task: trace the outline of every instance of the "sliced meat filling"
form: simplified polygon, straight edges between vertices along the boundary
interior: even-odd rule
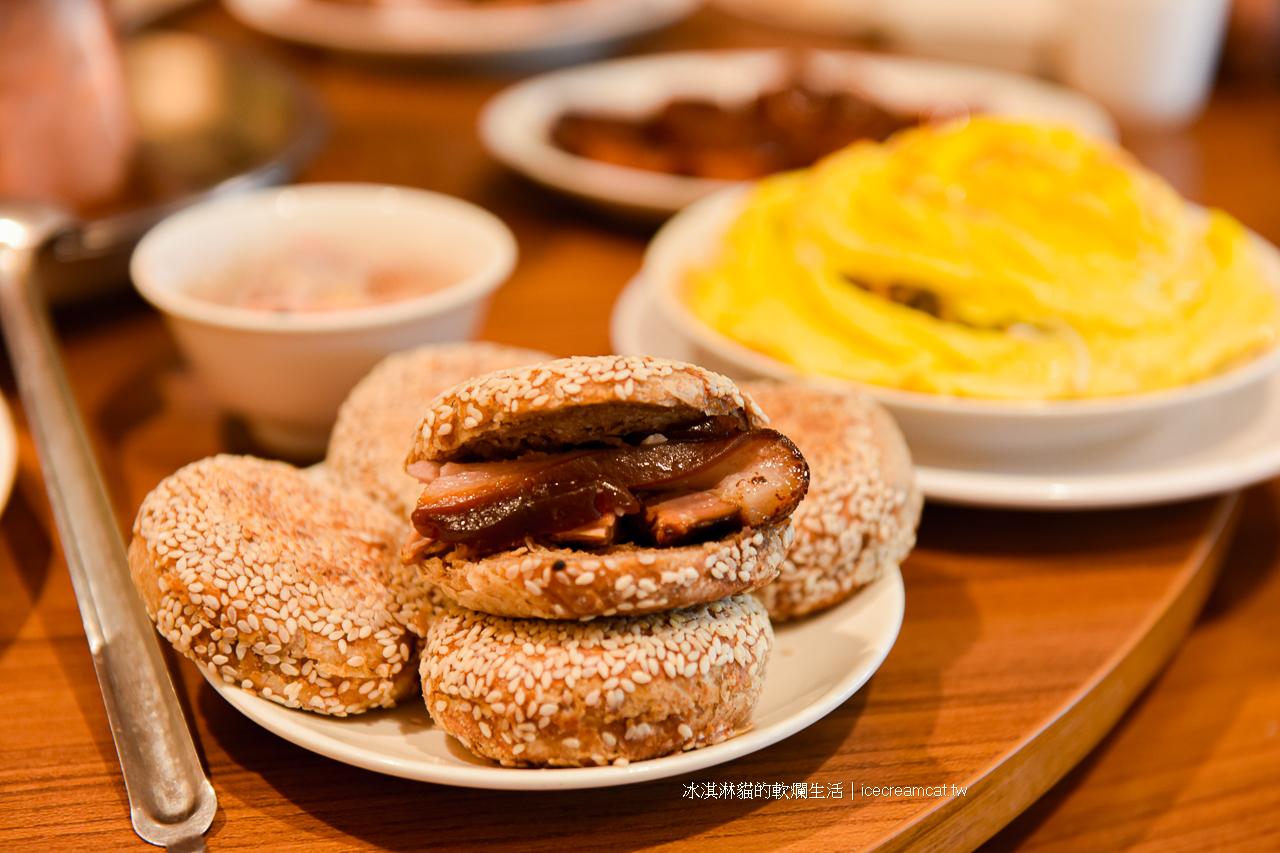
[[[510,548],[530,538],[588,548],[630,541],[666,547],[720,534],[727,528],[768,524],[782,520],[795,509],[808,487],[808,466],[792,442],[776,431],[764,429],[718,438],[643,442],[638,445],[531,455],[514,460],[470,463],[420,464],[410,471],[427,482],[411,520],[423,539],[413,549],[419,555],[454,545],[465,545],[478,555]]]

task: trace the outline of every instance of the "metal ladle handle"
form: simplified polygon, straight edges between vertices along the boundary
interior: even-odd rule
[[[134,829],[145,840],[178,853],[205,851],[204,836],[217,810],[216,795],[201,766],[152,626],[132,585],[123,539],[58,352],[46,304],[30,273],[36,252],[50,237],[73,226],[70,218],[58,209],[38,204],[0,204],[0,322],[40,464],[86,633],[127,790]]]

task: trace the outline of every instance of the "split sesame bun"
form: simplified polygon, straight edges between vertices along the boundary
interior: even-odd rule
[[[902,561],[913,547],[923,504],[909,451],[898,427],[886,410],[865,394],[793,382],[754,381],[742,385],[768,415],[773,426],[793,440],[810,464],[810,486],[805,498],[793,514],[794,539],[776,580],[756,592],[774,619],[790,619],[831,607]]]
[[[459,384],[432,401],[414,439],[406,464],[511,457],[526,451],[551,452],[612,436],[656,433],[700,417],[731,416],[753,430],[769,425],[763,413],[730,379],[694,365],[644,356],[573,357],[495,372]],[[406,547],[406,560],[417,560],[423,575],[449,598],[467,608],[512,618],[585,619],[600,616],[637,615],[708,602],[757,589],[774,578],[791,540],[790,522],[781,522],[743,528],[707,542],[669,547],[648,547],[626,542],[586,551],[531,543],[477,558],[461,548],[418,558]]]
[[[407,519],[421,490],[421,484],[404,472],[404,457],[421,420],[424,403],[447,389],[472,377],[500,369],[547,360],[553,357],[540,351],[486,342],[429,345],[386,357],[352,389],[339,411],[328,445],[326,465],[334,482],[367,496],[398,516]]]
[[[652,758],[721,741],[743,729],[760,697],[773,636],[766,611],[752,596],[737,596],[709,604],[640,617],[604,619],[586,623],[504,618],[455,608],[433,621],[428,630],[420,672],[426,705],[438,725],[476,753],[510,766],[573,766],[616,763]]]
[[[611,435],[659,431],[695,417],[742,414],[753,429],[768,426],[768,420],[752,400],[744,396],[729,378],[691,364],[644,356],[571,357],[497,372],[464,382],[431,402],[415,435],[407,462],[426,461],[444,462],[467,456],[493,458],[517,450],[554,450]]]
[[[472,560],[450,556],[430,557],[417,564],[424,577],[462,607],[499,615],[548,619],[576,619],[605,616],[646,614],[715,600],[762,587],[775,578],[793,537],[790,523],[758,528],[745,528],[715,540],[676,547],[646,548],[626,544],[593,551],[525,546]]]
[[[397,555],[407,530],[405,523],[367,499],[316,480],[290,465],[248,457],[221,455],[190,464],[161,482],[144,500],[135,519],[129,553],[132,577],[148,612],[161,634],[210,676],[287,706],[338,716],[391,705],[415,691],[419,638],[411,629],[420,610],[430,609],[427,589],[415,572],[402,566]]]

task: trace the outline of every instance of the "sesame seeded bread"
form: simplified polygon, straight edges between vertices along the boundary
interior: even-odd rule
[[[365,495],[406,520],[421,490],[421,485],[404,471],[404,459],[427,402],[450,387],[478,375],[495,370],[552,359],[544,352],[487,342],[470,342],[426,346],[388,356],[355,386],[341,406],[328,445],[326,465],[335,483]]]
[[[742,385],[769,415],[772,425],[792,439],[810,464],[809,491],[792,516],[795,537],[777,579],[757,592],[775,620],[797,617],[833,606],[902,561],[913,547],[923,502],[909,452],[899,428],[885,409],[863,393],[796,383],[757,381]]]
[[[694,365],[646,356],[571,357],[488,374],[462,383],[432,401],[414,437],[407,462],[455,460],[465,455],[489,459],[526,449],[553,450],[610,436],[661,431],[665,427],[703,416],[743,415],[752,428],[769,425],[761,410],[727,378]]]
[[[588,619],[598,616],[637,615],[713,601],[731,595],[754,591],[774,579],[793,536],[790,524],[785,523],[756,529],[745,528],[717,540],[669,548],[645,548],[623,544],[596,551],[582,551],[565,548],[522,547],[470,561],[449,556],[429,557],[418,564],[424,578],[461,606],[501,616],[553,619]]]
[[[428,590],[416,572],[401,565],[398,553],[406,533],[406,524],[367,499],[325,484],[286,464],[248,457],[221,455],[190,464],[161,482],[144,500],[135,519],[129,555],[134,584],[159,632],[210,676],[287,706],[338,716],[391,705],[415,691],[419,638],[412,630],[419,611],[430,609]]]
[[[528,451],[556,453],[582,444],[656,433],[708,417],[730,417],[738,425],[757,430],[769,424],[759,407],[728,378],[694,365],[646,356],[568,358],[493,372],[457,385],[431,402],[406,463],[502,458]],[[512,618],[581,619],[617,615],[636,615],[699,604],[758,589],[773,578],[791,540],[788,521],[755,528],[744,528],[708,542],[676,547],[642,547],[628,542],[585,551],[526,540],[524,545],[479,557],[465,547],[432,552],[417,562],[425,577],[451,599],[465,607]],[[405,548],[406,561],[418,560],[412,540]]]
[[[736,596],[710,604],[641,617],[618,617],[586,623],[504,618],[456,608],[431,623],[420,668],[426,704],[436,723],[474,752],[510,766],[574,766],[615,763],[652,758],[724,740],[744,728],[760,696],[774,636],[765,609],[750,596]]]

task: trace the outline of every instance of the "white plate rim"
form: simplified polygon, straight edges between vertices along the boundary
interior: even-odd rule
[[[668,215],[703,196],[735,182],[658,173],[595,161],[561,150],[550,142],[550,125],[569,106],[597,106],[581,100],[583,87],[609,95],[600,105],[616,112],[644,112],[677,94],[724,98],[747,88],[754,92],[783,77],[795,52],[777,48],[675,51],[602,61],[536,75],[500,91],[483,108],[477,125],[482,144],[494,159],[544,185],[615,209],[651,215]],[[1031,115],[1069,122],[1102,137],[1116,139],[1116,123],[1100,105],[1083,95],[1045,81],[999,70],[946,61],[845,50],[809,50],[804,53],[815,63],[860,77],[860,88],[873,97],[894,101],[894,76],[912,75],[926,82],[923,92],[912,86],[911,100],[919,104],[983,100],[990,113],[1000,115]],[[896,100],[903,103],[905,96],[898,91]]]
[[[659,28],[690,14],[702,0],[571,0],[495,8],[478,8],[434,6],[371,7],[320,0],[222,0],[227,9],[243,23],[270,35],[330,49],[383,55],[494,58],[589,48]]]
[[[1136,475],[1131,472],[1112,475],[1073,475],[1067,472],[1059,476],[970,471],[930,466],[917,466],[917,481],[924,495],[939,502],[995,508],[1026,509],[1103,509],[1171,503],[1230,491],[1260,482],[1280,473],[1280,439],[1256,450],[1247,458],[1220,458],[1183,468],[1154,469]],[[1271,393],[1280,392],[1280,384],[1271,381]]]
[[[1275,439],[1256,445],[1243,454],[1219,452],[1190,464],[1157,466],[1141,471],[1128,470],[1110,475],[1072,473],[1069,467],[1056,474],[1027,474],[1015,472],[981,471],[916,464],[917,481],[924,495],[931,500],[961,505],[1016,509],[1069,510],[1100,509],[1159,504],[1202,497],[1252,485],[1280,473],[1280,423],[1276,423]],[[697,361],[700,353],[694,343],[682,338],[679,346],[654,346],[644,335],[667,321],[652,306],[652,289],[637,275],[623,290],[614,305],[610,320],[610,342],[617,353],[655,355]],[[1280,373],[1274,373],[1258,386],[1269,398],[1280,400]],[[679,337],[679,330],[667,325],[666,332]]]
[[[518,246],[510,227],[492,212],[460,197],[407,186],[358,182],[313,182],[303,184],[258,188],[219,197],[190,206],[165,218],[145,233],[130,256],[130,274],[135,287],[146,300],[169,315],[206,325],[299,335],[357,329],[367,329],[447,311],[484,298],[506,282],[517,262]],[[451,221],[457,226],[468,228],[488,245],[490,257],[473,272],[444,288],[419,296],[336,312],[271,312],[217,303],[195,296],[163,274],[176,244],[193,244],[189,235],[200,234],[207,244],[234,243],[223,235],[227,222],[261,215],[269,223],[262,227],[289,229],[292,222],[307,222],[308,231],[323,230],[330,220],[355,213],[366,219],[385,216],[387,222],[417,218],[422,229]],[[297,208],[286,216],[277,214],[281,206]]]
[[[905,611],[905,590],[900,570],[891,566],[878,578],[835,607],[811,617],[775,625],[776,642],[767,672],[762,707],[769,697],[770,678],[775,678],[785,652],[807,637],[812,643],[828,635],[840,635],[845,647],[852,648],[846,623],[857,622],[872,629],[857,665],[829,684],[809,703],[779,718],[760,725],[761,706],[757,706],[753,728],[721,743],[670,756],[618,766],[541,769],[506,768],[462,762],[450,764],[411,760],[393,753],[358,749],[334,737],[334,726],[361,725],[363,717],[331,718],[281,706],[219,681],[200,670],[212,687],[237,710],[265,729],[307,750],[363,769],[413,780],[456,786],[502,790],[562,790],[616,786],[666,778],[718,765],[765,748],[811,725],[844,703],[878,670],[896,641]],[[449,737],[436,729],[441,739]],[[392,711],[373,714],[396,714]]]

